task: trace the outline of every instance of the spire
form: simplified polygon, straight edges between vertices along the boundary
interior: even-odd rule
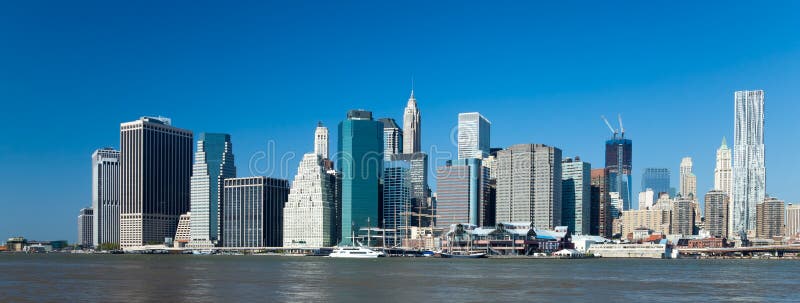
[[[723,136],[722,140],[721,147],[726,148],[727,148],[727,144],[725,136]]]

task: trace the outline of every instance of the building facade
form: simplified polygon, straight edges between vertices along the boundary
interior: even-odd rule
[[[605,142],[605,161],[608,178],[608,192],[617,192],[622,202],[622,206],[621,211],[633,208],[632,195],[632,179],[631,175],[632,169],[632,140],[621,138],[614,138]]]
[[[800,235],[800,205],[794,205],[789,203],[786,208],[786,215],[785,219],[786,231],[785,235],[790,237],[794,237],[796,238],[799,233]]]
[[[448,227],[453,224],[460,224],[467,223],[475,225],[481,225],[482,213],[486,211],[488,183],[489,170],[483,166],[481,159],[472,159],[449,161],[446,166],[437,167],[437,193],[435,211],[437,216],[436,227]]]
[[[716,162],[714,176],[714,189],[721,191],[731,197],[733,192],[732,189],[733,180],[732,171],[732,152],[728,146],[725,138],[723,137],[721,145],[717,151],[716,156]]]
[[[326,172],[322,156],[315,153],[307,153],[300,162],[297,173],[291,185],[291,190],[283,210],[283,247],[328,247],[336,244],[332,229],[336,226],[332,223],[335,218],[335,187],[330,185],[331,179]]]
[[[562,154],[560,149],[540,144],[518,144],[498,152],[498,167],[496,217],[495,222],[532,222],[537,228],[552,229],[561,225],[562,197]]]
[[[191,232],[191,238],[189,246],[199,248],[205,248],[217,246],[220,235],[220,218],[224,210],[219,206],[223,205],[221,192],[224,178],[236,178],[236,170],[230,135],[217,133],[200,133],[196,145],[195,160],[192,171],[191,182],[190,208],[192,214],[190,218]]]
[[[766,196],[765,148],[764,143],[764,90],[755,90],[751,91],[735,91],[734,147],[733,154],[733,196],[731,233],[735,235],[756,229],[756,204],[762,202]]]
[[[693,173],[693,163],[691,157],[685,157],[681,159],[680,170],[680,193],[681,197],[696,200],[697,198],[697,190],[696,177]]]
[[[669,168],[646,168],[643,173],[642,178],[641,186],[641,190],[644,191],[649,188],[653,191],[656,197],[663,193],[671,193],[670,188],[671,188],[670,181],[671,174]]]
[[[721,190],[711,190],[705,196],[704,216],[705,220],[704,224],[704,228],[711,236],[720,238],[727,237],[729,233],[728,226],[729,222],[728,218],[730,201],[728,194]]]
[[[654,191],[650,188],[647,188],[646,190],[639,193],[638,205],[638,209],[641,210],[646,210],[650,208],[655,202],[655,195]]]
[[[458,159],[469,159],[474,158],[481,159],[488,156],[490,152],[490,131],[491,123],[478,112],[473,112],[469,113],[460,113],[458,117],[458,132],[457,137]]]
[[[757,225],[756,234],[756,238],[768,238],[782,236],[784,235],[785,207],[785,202],[773,197],[766,197],[764,201],[758,204],[756,212],[757,216],[756,221]]]
[[[598,235],[609,238],[612,236],[611,225],[610,206],[610,198],[608,194],[606,169],[602,168],[601,168],[591,170],[591,214],[590,219],[591,223],[590,230],[590,235]]]
[[[193,135],[191,131],[171,126],[171,119],[160,117],[143,117],[138,120],[121,124],[120,129],[121,148],[120,161],[121,186],[120,213],[120,244],[122,248],[139,246],[151,243],[163,243],[165,239],[173,237],[181,214],[188,212],[190,207],[190,181],[192,170],[192,151]]]
[[[417,103],[415,98],[413,88],[404,112],[403,121],[404,134],[402,145],[402,150],[406,153],[417,153],[421,152],[421,115],[419,110],[417,107]]]
[[[428,183],[428,155],[419,151],[418,153],[412,153],[396,154],[391,157],[391,161],[401,161],[407,163],[409,167],[409,174],[411,185],[411,192],[410,190],[412,212],[426,214],[430,214],[431,206],[428,202],[430,194],[430,189]],[[411,225],[416,226],[428,226],[428,224],[422,224],[430,221],[418,216],[412,218]],[[421,220],[426,222],[417,222]]]
[[[638,210],[633,210],[623,211],[620,218],[621,226],[621,234],[624,239],[636,229],[645,228],[656,233],[669,234],[670,230],[671,214],[670,210],[657,209],[647,210]]]
[[[290,189],[288,180],[265,177],[247,177],[224,179],[223,192],[222,242],[224,247],[279,247],[283,245],[283,209],[288,198]]]
[[[383,170],[383,124],[373,120],[371,112],[362,110],[350,110],[347,115],[347,119],[341,122],[339,126],[337,165],[341,173],[341,197],[342,201],[341,224],[341,237],[346,244],[353,244],[352,235],[357,233],[360,228],[379,226],[379,190],[381,174]]]
[[[409,237],[411,224],[412,201],[411,194],[412,189],[411,178],[411,164],[405,161],[390,161],[385,164],[383,178],[383,227],[385,231],[384,245],[392,247],[401,245],[403,240]]]
[[[695,212],[696,210],[694,200],[688,198],[678,197],[672,202],[671,219],[671,225],[670,234],[679,235],[694,235],[695,217]]]
[[[383,149],[384,161],[391,161],[391,156],[397,154],[402,154],[404,141],[403,140],[403,131],[397,124],[394,119],[390,118],[382,118],[377,120],[383,125]]]
[[[562,163],[562,219],[561,225],[568,226],[570,232],[576,235],[586,235],[590,234],[591,217],[591,165],[587,162],[582,161],[577,157],[574,159],[566,158]]]
[[[82,247],[93,247],[93,225],[94,217],[92,208],[82,208],[79,213],[78,218],[78,244]]]
[[[95,151],[92,155],[92,206],[93,212],[92,233],[92,243],[94,247],[99,247],[104,243],[120,243],[120,152],[111,148],[103,148]]]
[[[324,159],[329,159],[329,132],[328,128],[323,125],[322,122],[319,122],[315,130],[314,152],[319,155]]]

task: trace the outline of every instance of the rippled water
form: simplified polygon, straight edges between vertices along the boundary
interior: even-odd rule
[[[0,302],[56,301],[65,302],[99,301],[104,302],[230,302],[248,301],[263,302],[299,301],[424,302],[488,302],[492,301],[551,302],[593,301],[604,302],[653,302],[741,301],[800,302],[797,291],[800,286],[800,260],[689,260],[605,259],[577,260],[487,259],[473,260],[415,258],[387,258],[368,260],[350,260],[309,257],[155,255],[32,255],[0,254]]]

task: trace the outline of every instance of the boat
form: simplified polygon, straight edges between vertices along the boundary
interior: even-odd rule
[[[206,250],[195,250],[191,251],[192,254],[197,255],[211,255],[215,252],[214,251],[209,249],[204,249]]]
[[[446,253],[441,253],[441,257],[444,258],[486,258],[488,254],[481,252],[470,252],[454,251],[456,252]]]
[[[372,258],[385,257],[385,253],[381,252],[374,251],[370,249],[363,247],[337,247],[330,253],[328,257],[335,258]]]

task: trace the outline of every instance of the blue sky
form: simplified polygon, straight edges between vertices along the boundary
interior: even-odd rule
[[[174,125],[196,131],[231,133],[240,176],[250,175],[250,159],[261,152],[298,154],[282,170],[270,164],[274,176],[292,177],[301,154],[312,150],[314,124],[320,120],[333,129],[351,108],[371,109],[377,117],[401,119],[413,74],[423,121],[423,147],[456,152],[448,137],[459,112],[479,111],[492,121],[492,146],[506,146],[518,143],[543,143],[561,148],[566,156],[579,155],[597,167],[603,166],[603,143],[610,133],[598,116],[622,113],[628,137],[634,141],[634,188],[636,192],[644,167],[670,167],[675,187],[680,157],[693,156],[700,195],[712,188],[715,151],[724,135],[732,142],[734,90],[763,88],[766,92],[767,192],[790,202],[800,202],[796,176],[796,152],[800,147],[797,98],[800,79],[800,4],[795,2],[677,1],[563,2],[518,3],[412,2],[269,3],[264,0],[237,4],[196,1],[118,3],[106,2],[21,1],[0,3],[0,97],[6,126],[0,148],[0,237],[19,235],[37,239],[76,239],[76,218],[79,208],[90,205],[91,151],[104,146],[119,147],[119,123],[147,115],[171,116]],[[274,151],[268,151],[269,141],[275,142]]]

